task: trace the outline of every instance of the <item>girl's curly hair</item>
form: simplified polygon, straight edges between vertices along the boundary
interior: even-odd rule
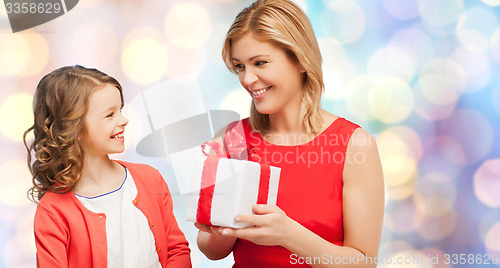
[[[33,187],[28,190],[28,197],[37,203],[48,190],[57,193],[65,193],[71,190],[80,177],[83,169],[84,155],[79,139],[80,135],[84,133],[84,119],[87,110],[89,97],[95,88],[107,85],[116,86],[120,92],[122,104],[123,98],[121,86],[117,80],[96,69],[90,69],[78,65],[59,68],[43,77],[37,87],[33,101],[34,125],[25,131],[23,138],[25,146],[28,152],[27,160],[32,176]],[[26,137],[31,130],[34,134],[34,139],[30,146],[27,145]],[[35,160],[32,162],[32,150]]]

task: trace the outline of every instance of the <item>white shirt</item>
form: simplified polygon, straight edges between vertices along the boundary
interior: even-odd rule
[[[126,176],[120,188],[105,194],[94,197],[85,197],[74,194],[84,206],[91,211],[97,213],[104,213],[106,216],[106,234],[108,247],[107,258],[109,268],[135,268],[139,267],[152,268],[161,267],[157,253],[153,234],[149,227],[147,219],[143,213],[131,203],[137,195],[137,190],[131,175],[126,168]]]

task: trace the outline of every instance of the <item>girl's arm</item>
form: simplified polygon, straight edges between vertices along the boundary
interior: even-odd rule
[[[166,229],[168,252],[168,267],[191,267],[190,250],[186,239],[183,233],[178,226],[177,222],[173,213],[173,203],[170,192],[167,185],[163,179],[160,174],[161,182],[161,187],[163,187],[164,196],[163,203],[164,201],[163,207],[165,211],[166,218],[165,229]],[[157,249],[161,251],[163,249]]]
[[[237,238],[235,237],[231,237],[221,236],[220,231],[221,227],[204,225],[199,223],[195,223],[195,227],[200,228],[197,239],[197,243],[200,250],[208,259],[215,260],[223,259],[231,253]]]
[[[34,219],[34,229],[36,248],[37,251],[36,258],[37,267],[68,267],[68,257],[66,251],[66,247],[68,244],[68,229],[55,218],[52,213],[38,204]]]
[[[343,208],[344,242],[343,246],[337,246],[325,240],[291,219],[279,208],[275,206],[261,205],[254,206],[254,212],[258,215],[241,215],[235,220],[248,223],[257,227],[239,229],[223,228],[223,234],[250,240],[257,244],[268,245],[281,245],[296,255],[291,257],[290,261],[311,260],[319,260],[311,266],[316,267],[334,267],[336,258],[351,266],[365,267],[375,267],[375,258],[378,252],[383,220],[384,202],[384,187],[382,170],[377,148],[374,139],[362,129],[357,129],[353,134],[347,149],[346,156],[353,156],[357,154],[357,158],[346,157],[343,174]]]

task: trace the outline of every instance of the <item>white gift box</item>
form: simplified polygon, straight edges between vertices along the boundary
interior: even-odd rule
[[[248,224],[234,221],[235,215],[253,214],[252,207],[257,201],[259,190],[261,167],[259,163],[251,161],[233,159],[221,158],[217,165],[215,183],[210,214],[210,220],[212,225],[236,228],[241,228],[248,227]],[[195,160],[188,205],[187,220],[195,222],[197,218],[198,206],[204,164],[206,157]],[[276,204],[280,173],[281,169],[277,167],[270,166],[270,174],[267,200],[267,204],[274,205]]]

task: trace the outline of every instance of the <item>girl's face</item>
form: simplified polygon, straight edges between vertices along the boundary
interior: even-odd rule
[[[85,117],[85,132],[81,140],[81,143],[86,155],[102,156],[113,153],[121,153],[124,149],[124,129],[129,120],[123,116],[121,110],[122,105],[119,90],[115,86],[107,84],[103,87],[95,89],[90,96],[89,100],[87,113]]]
[[[260,41],[249,34],[241,38],[232,42],[232,61],[238,73],[240,82],[245,89],[249,92],[253,99],[257,110],[263,114],[271,114],[283,112],[288,110],[295,111],[300,107],[301,103],[303,83],[303,70],[287,56],[284,50],[269,42],[264,42]]]

